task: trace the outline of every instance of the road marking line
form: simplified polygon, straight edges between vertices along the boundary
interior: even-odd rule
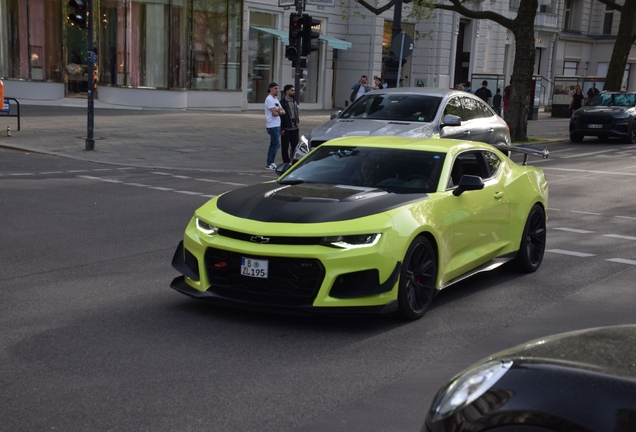
[[[172,177],[183,179],[188,179],[192,177],[179,175],[175,175]]]
[[[58,171],[55,171],[51,172],[41,172],[39,173],[43,175],[50,174],[61,174],[64,172]]]
[[[601,154],[615,151],[618,149],[606,149],[606,150],[595,152],[585,153],[562,157],[564,159],[566,159],[578,157],[583,157],[587,156]]]
[[[123,183],[123,182],[118,180],[104,179],[98,179],[105,182],[114,183]]]
[[[175,190],[171,188],[159,187],[149,187],[149,189],[151,189],[163,191],[173,191]]]
[[[620,216],[614,216],[615,218],[628,219],[632,220],[636,220],[636,217]]]
[[[636,173],[627,173],[607,171],[598,171],[592,170],[574,169],[560,168],[552,167],[544,167],[543,170],[555,170],[571,172],[577,172],[594,174],[613,175],[636,176]]]
[[[176,191],[174,192],[179,193],[191,195],[201,195],[201,193],[189,191]]]
[[[149,172],[152,174],[161,175],[168,176],[172,175],[170,173],[158,172]]]
[[[142,184],[136,183],[124,183],[122,184],[129,185],[139,187],[149,187],[149,185]]]
[[[90,170],[83,169],[81,170],[70,170],[66,172],[71,173],[76,173],[83,172],[87,172]]]
[[[85,175],[79,175],[76,177],[82,178],[94,180],[99,180],[101,181],[104,180],[98,177],[91,176]]]
[[[215,195],[202,195],[201,196],[210,198],[214,198],[217,196]]]
[[[119,168],[116,169],[120,170],[133,170],[137,168],[134,167],[123,167]]]
[[[214,183],[218,183],[221,181],[217,180],[207,179],[201,179],[197,178],[194,180],[201,181]]]
[[[102,169],[95,169],[92,171],[109,171],[113,169],[108,168],[104,168]]]
[[[611,259],[606,259],[606,261],[614,262],[619,263],[627,264],[632,265],[636,265],[636,261],[632,260],[623,259],[619,258],[615,258]]]
[[[575,211],[570,211],[573,213],[583,214],[592,215],[602,216],[602,214],[593,212]]]
[[[546,210],[551,211],[560,211],[560,209],[553,208],[549,208]]]
[[[557,230],[569,232],[586,234],[589,233],[594,233],[594,231],[585,230],[568,228],[560,227],[562,228],[554,228],[552,229]]]
[[[8,175],[13,176],[31,176],[35,174],[33,173],[11,173]]]
[[[619,235],[615,234],[607,234],[609,235],[604,235],[602,236],[608,237],[621,239],[632,240],[636,240],[636,237],[632,236]]]
[[[237,183],[229,182],[219,182],[222,184],[231,185],[242,186],[246,186],[246,184]]]
[[[566,255],[580,257],[586,257],[597,256],[594,254],[590,254],[578,252],[564,250],[556,249],[550,249],[552,250],[547,250],[544,252],[548,252]]]

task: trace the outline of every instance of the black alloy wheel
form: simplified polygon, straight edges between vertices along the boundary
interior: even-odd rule
[[[435,286],[437,277],[437,261],[435,251],[427,238],[418,236],[408,248],[401,271],[398,292],[398,300],[399,308],[398,313],[403,319],[414,320],[421,318],[427,308],[431,303],[436,292]]]
[[[546,222],[545,213],[541,205],[535,204],[532,208],[527,219],[521,241],[520,248],[515,259],[515,263],[520,271],[531,273],[536,271],[541,264],[544,255],[546,244]]]
[[[636,118],[632,120],[632,123],[627,135],[624,140],[626,143],[631,144],[636,144]]]
[[[584,137],[582,134],[578,133],[571,133],[570,136],[570,141],[574,143],[579,143],[583,141]]]

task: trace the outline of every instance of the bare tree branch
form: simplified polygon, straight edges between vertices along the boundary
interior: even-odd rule
[[[601,3],[605,4],[605,5],[613,7],[615,10],[622,11],[623,7],[623,5],[621,4],[619,4],[612,0],[597,0]]]
[[[449,0],[452,5],[437,3],[433,3],[432,7],[439,9],[453,11],[457,12],[466,17],[476,19],[487,19],[495,22],[506,28],[513,30],[515,26],[516,21],[505,17],[501,14],[489,11],[475,11],[464,6],[463,1],[457,0]]]
[[[363,0],[355,0],[356,2],[357,3],[364,7],[376,15],[379,15],[388,10],[394,6],[395,0],[391,0],[383,6],[377,8],[369,4],[367,1]],[[411,1],[406,1],[409,2]]]

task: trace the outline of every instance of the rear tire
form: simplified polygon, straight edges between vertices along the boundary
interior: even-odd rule
[[[401,271],[398,292],[398,315],[403,318],[409,320],[416,320],[422,317],[425,311],[431,303],[433,298],[436,293],[437,263],[435,251],[429,240],[424,237],[417,237],[409,247],[406,254]]]
[[[540,266],[544,255],[546,243],[546,219],[544,210],[539,204],[535,204],[532,208],[528,216],[524,229],[519,250],[515,259],[515,264],[518,270],[527,273],[535,272]]]
[[[570,136],[570,141],[574,143],[579,143],[583,141],[584,137],[585,136],[579,133],[571,133]]]

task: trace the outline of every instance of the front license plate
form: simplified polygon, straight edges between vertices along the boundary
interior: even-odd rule
[[[241,262],[241,275],[250,277],[261,278],[268,278],[268,260],[259,260],[248,258],[242,257]]]
[[[589,123],[588,128],[595,129],[600,129],[604,126],[601,124],[590,124]]]

